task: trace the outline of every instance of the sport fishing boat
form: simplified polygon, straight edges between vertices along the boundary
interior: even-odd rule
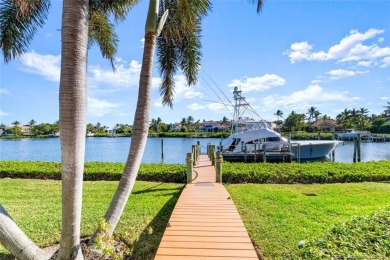
[[[287,139],[277,132],[271,129],[270,123],[262,119],[253,109],[241,94],[241,92],[236,86],[233,92],[235,102],[232,126],[232,134],[221,143],[221,148],[224,160],[231,161],[260,161],[265,156],[267,160],[278,161],[283,161],[289,157],[294,160],[311,160],[324,158],[334,150],[340,142],[332,140],[325,140],[295,141]],[[250,117],[243,117],[246,112],[256,115],[261,120],[255,120]]]

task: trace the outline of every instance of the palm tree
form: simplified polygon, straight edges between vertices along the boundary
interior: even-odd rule
[[[387,100],[387,105],[383,107],[385,108],[385,109],[383,113],[385,116],[385,117],[390,118],[390,102],[388,101]]]
[[[20,121],[16,120],[13,122],[12,121],[12,125],[16,126],[20,126],[21,125]]]
[[[358,109],[357,111],[354,107],[351,111],[350,109],[350,118],[354,128],[357,125],[359,121],[359,114]]]
[[[369,112],[369,110],[365,108],[361,108],[358,110],[360,125],[360,130],[364,131],[364,126],[367,121],[367,115]]]
[[[281,110],[277,110],[275,114],[273,114],[277,116],[277,119],[279,122],[280,118],[283,118],[283,112]]]
[[[87,101],[86,88],[86,68],[88,41],[98,43],[104,57],[108,58],[112,65],[117,46],[117,37],[113,30],[113,26],[109,21],[109,15],[113,13],[116,19],[123,19],[127,11],[138,0],[106,1],[89,0],[81,1],[63,0],[62,27],[61,31],[62,37],[60,91],[60,119],[61,143],[62,183],[62,231],[58,259],[82,259],[82,253],[79,245],[80,237],[81,207],[86,125],[86,105]],[[0,7],[0,48],[2,49],[5,63],[25,52],[38,27],[42,26],[47,15],[50,4],[50,0],[32,1],[19,1],[5,0]],[[15,257],[23,259],[46,259],[47,255],[43,253],[26,237],[23,241],[19,239],[13,239],[12,235],[20,236],[21,230],[0,230],[0,234],[7,233],[8,237],[0,236],[0,240]],[[87,30],[89,25],[92,30]]]
[[[154,50],[157,43],[160,69],[163,79],[160,89],[160,93],[163,97],[163,104],[172,107],[172,102],[174,90],[174,82],[173,77],[178,68],[182,70],[186,77],[188,85],[194,85],[197,81],[197,75],[200,65],[200,60],[201,54],[199,50],[201,46],[200,39],[201,25],[201,18],[206,15],[211,7],[209,0],[166,1],[160,0],[150,0],[146,24],[144,49],[139,86],[139,92],[137,105],[135,113],[134,122],[133,136],[128,157],[123,174],[113,198],[105,215],[105,220],[109,225],[108,233],[112,234],[119,220],[135,182],[145,147],[148,127],[150,106],[150,96]],[[157,37],[163,28],[168,9],[170,9],[166,25],[161,35],[157,40]],[[262,5],[262,0],[257,0],[257,12],[260,12]],[[94,235],[103,231],[97,230]]]
[[[192,116],[188,116],[187,119],[187,127],[189,131],[193,126],[194,118]]]
[[[312,119],[313,119],[315,114],[316,114],[318,110],[317,111],[316,107],[313,107],[313,106],[309,108],[306,114],[307,114],[309,115],[308,120],[309,124],[310,124]]]
[[[182,118],[181,123],[180,121],[181,129],[186,129],[187,122],[186,118]]]

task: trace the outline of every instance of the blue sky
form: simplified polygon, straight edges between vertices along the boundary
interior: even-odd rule
[[[255,6],[244,0],[213,0],[213,10],[203,22],[203,56],[198,85],[188,88],[181,74],[176,75],[176,95],[173,109],[161,106],[158,88],[160,80],[158,70],[154,70],[151,118],[159,117],[166,123],[178,122],[184,117],[193,116],[195,120],[220,120],[225,116],[232,118],[231,112],[219,103],[219,97],[226,101],[220,90],[231,99],[233,86],[240,87],[245,97],[264,119],[276,120],[275,112],[279,109],[287,116],[292,111],[305,114],[310,106],[315,106],[323,115],[327,114],[333,118],[344,109],[367,108],[371,114],[379,114],[390,99],[390,0],[310,0],[266,0],[261,14],[256,15]],[[32,118],[39,123],[46,122],[52,123],[58,120],[58,99],[60,60],[60,34],[62,1],[53,1],[46,25],[36,34],[28,52],[18,59],[6,64],[1,62],[0,93],[0,123],[11,124],[15,119],[26,125]],[[117,24],[117,32],[120,38],[120,44],[117,56],[117,72],[113,73],[109,63],[103,59],[96,45],[89,50],[88,71],[88,122],[94,124],[98,122],[110,127],[118,123],[133,123],[143,48],[144,25],[148,1],[144,0],[131,10],[126,21]]]

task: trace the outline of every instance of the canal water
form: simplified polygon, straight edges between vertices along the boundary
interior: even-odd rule
[[[41,161],[60,161],[60,142],[59,138],[46,138],[42,139],[0,139],[0,160],[18,160]],[[191,152],[191,146],[195,144],[199,141],[203,151],[205,153],[207,144],[211,144],[218,145],[221,140],[214,138],[148,138],[145,152],[143,157],[142,162],[147,163],[157,163],[180,164],[185,163],[185,157],[186,153]],[[107,138],[103,137],[91,137],[86,139],[86,151],[85,160],[90,161],[113,162],[126,162],[131,140],[130,137]],[[370,143],[361,142],[362,157],[362,161],[367,161],[390,160],[390,143]],[[335,162],[352,162],[353,154],[353,142],[343,142],[335,149]],[[164,144],[162,149],[162,139]]]

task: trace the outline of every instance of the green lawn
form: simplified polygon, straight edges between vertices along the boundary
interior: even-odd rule
[[[298,251],[297,242],[322,236],[336,223],[349,220],[353,216],[364,215],[390,205],[390,183],[356,183],[354,184],[314,184],[302,185],[298,184],[290,185],[241,184],[226,186],[239,211],[251,238],[259,248],[261,255],[266,259],[296,259]]]
[[[251,237],[259,249],[260,254],[267,259],[276,259],[297,258],[298,249],[297,245],[300,240],[306,240],[321,236],[335,224],[340,221],[345,221],[356,215],[364,215],[390,205],[390,183],[356,183],[354,184],[310,184],[306,185],[246,184],[225,185],[239,210]],[[31,238],[41,246],[45,246],[58,242],[60,235],[61,212],[60,193],[61,186],[59,181],[18,179],[0,179],[0,202],[8,211],[14,219]],[[131,196],[117,229],[117,234],[125,238],[132,245],[132,249],[138,259],[152,259],[155,253],[172,210],[184,185],[176,184],[145,182],[138,181]],[[117,182],[84,182],[84,188],[82,230],[84,236],[89,235],[93,232],[99,220],[103,215],[116,187]],[[0,260],[9,257],[4,250],[0,248]]]
[[[31,239],[42,247],[58,242],[60,238],[61,212],[61,202],[60,197],[61,185],[60,181],[45,180],[11,179],[0,179],[0,202],[16,222]],[[139,259],[150,259],[154,256],[171,213],[181,192],[183,185],[179,184],[147,182],[137,182],[117,228],[116,233],[125,238],[128,243],[134,244],[133,249]],[[110,182],[101,181],[97,182],[84,182],[82,221],[81,232],[83,236],[91,235],[104,214],[116,188],[118,182]],[[0,259],[7,259],[6,250],[0,247]]]

